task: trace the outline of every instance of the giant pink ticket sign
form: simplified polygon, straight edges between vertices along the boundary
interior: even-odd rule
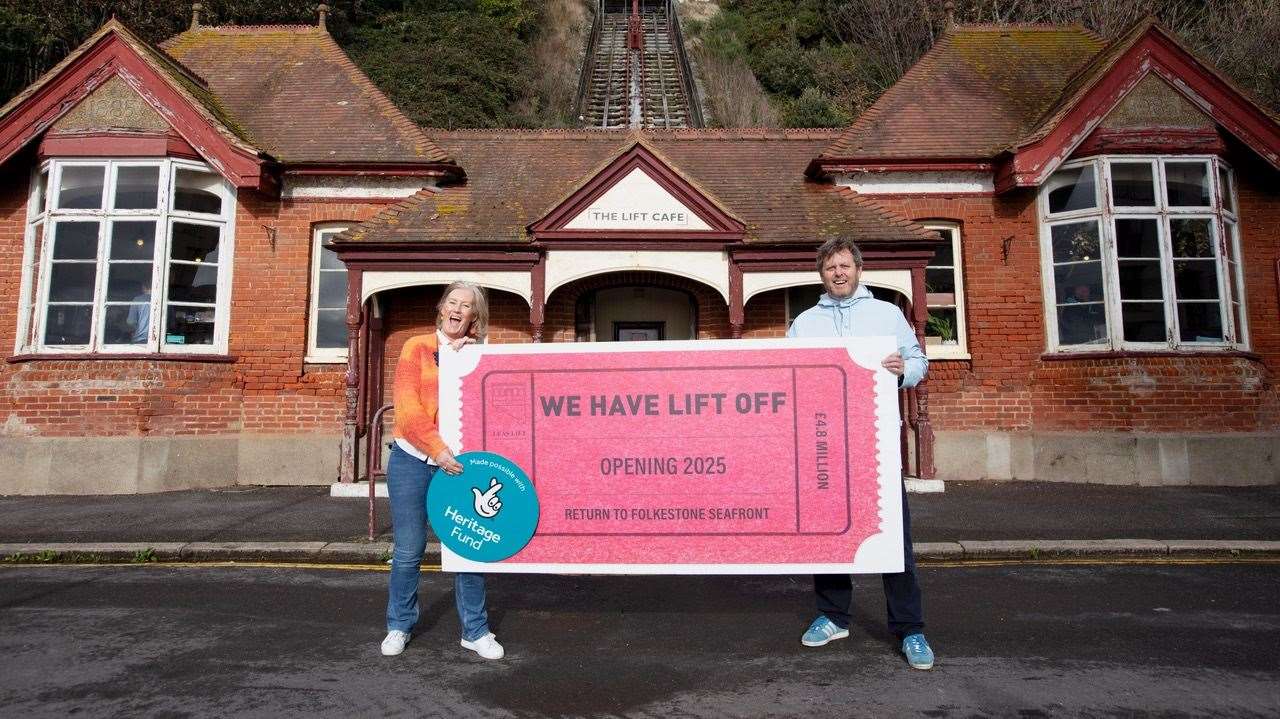
[[[493,451],[518,463],[533,480],[540,507],[538,530],[527,546],[506,561],[476,564],[444,550],[446,571],[640,573],[726,573],[893,572],[902,570],[900,466],[896,380],[879,362],[895,349],[889,337],[847,339],[662,342],[469,346],[456,356],[442,358],[440,426],[445,440],[458,451]]]

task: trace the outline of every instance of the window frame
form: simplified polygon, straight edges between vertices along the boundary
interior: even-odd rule
[[[927,230],[946,231],[950,233],[952,249],[952,268],[954,287],[954,306],[956,314],[956,343],[952,345],[927,343],[927,330],[924,350],[930,359],[949,360],[966,360],[971,359],[968,343],[962,250],[962,231],[959,223],[947,221],[921,221],[921,225]],[[929,307],[927,289],[923,300],[926,305],[926,318]]]
[[[1037,208],[1047,353],[1065,355],[1115,351],[1143,353],[1172,351],[1194,353],[1248,350],[1249,339],[1237,212],[1227,208],[1220,177],[1228,178],[1231,207],[1239,207],[1231,166],[1214,155],[1098,155],[1062,164],[1055,173],[1090,165],[1094,167],[1096,207],[1050,214],[1048,198],[1050,184],[1047,180],[1038,191]],[[1091,344],[1064,344],[1060,342],[1056,280],[1051,231],[1054,226],[1083,221],[1097,222],[1107,340]],[[1166,336],[1163,342],[1123,340],[1123,302],[1121,298],[1116,221],[1124,219],[1156,220]],[[1212,240],[1222,340],[1199,342],[1181,340],[1172,243],[1172,221],[1180,219],[1208,219]],[[1169,204],[1166,167],[1166,163],[1205,163],[1211,200],[1209,206],[1176,206]],[[1155,193],[1155,206],[1113,206],[1112,164],[1151,163]],[[1232,304],[1240,304],[1240,323],[1235,327]],[[1235,264],[1234,285],[1229,274]],[[1225,231],[1228,225],[1235,229],[1229,236]],[[1233,296],[1233,287],[1238,288],[1240,297]]]
[[[236,194],[234,188],[211,168],[200,162],[176,158],[102,158],[46,159],[32,172],[24,245],[24,258],[19,332],[15,344],[15,352],[50,356],[67,355],[114,355],[195,354],[226,355],[228,346],[230,321],[232,269],[234,252]],[[211,344],[181,344],[165,342],[165,328],[161,326],[167,317],[172,227],[175,221],[212,226],[219,228],[217,276],[215,280],[214,335]],[[110,246],[116,222],[147,221],[154,223],[155,234],[151,266],[150,327],[153,333],[144,344],[107,343],[104,325],[107,308],[107,282],[111,265]],[[88,343],[72,345],[46,345],[51,271],[58,224],[91,222],[99,225]],[[195,213],[172,210],[174,183],[178,168],[195,171],[216,177],[215,190],[221,201],[220,213]],[[104,168],[102,199],[97,209],[56,209],[65,167],[92,166]],[[114,209],[114,196],[121,167],[159,167],[155,208]],[[43,207],[35,207],[42,192]]]
[[[322,348],[317,346],[318,336],[319,302],[321,263],[323,249],[322,245],[326,237],[353,228],[358,222],[353,221],[333,221],[315,224],[312,228],[309,281],[307,321],[307,342],[304,362],[314,364],[344,364],[348,362],[349,350],[346,342],[339,348]],[[344,278],[348,270],[343,266]]]

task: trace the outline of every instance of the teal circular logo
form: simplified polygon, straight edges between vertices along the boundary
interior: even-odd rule
[[[533,536],[539,517],[539,504],[531,481],[519,466],[498,454],[487,452],[466,452],[455,457],[465,470],[459,475],[450,475],[438,470],[430,483],[426,500],[427,517],[432,528],[444,546],[465,559],[482,562],[495,562],[511,557],[523,548]]]

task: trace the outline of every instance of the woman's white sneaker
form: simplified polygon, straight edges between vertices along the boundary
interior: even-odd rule
[[[384,639],[381,644],[381,653],[385,656],[395,656],[401,654],[404,650],[410,638],[409,633],[398,630],[391,630]]]
[[[482,657],[486,659],[494,660],[503,658],[505,653],[503,647],[497,642],[494,633],[489,633],[472,641],[465,639],[461,640],[461,646],[475,652]]]

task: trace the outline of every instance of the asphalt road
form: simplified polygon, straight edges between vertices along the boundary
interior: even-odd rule
[[[613,577],[491,576],[491,622],[509,652],[502,662],[486,662],[457,647],[458,627],[448,575],[428,574],[423,582],[425,619],[403,656],[379,656],[386,574],[376,571],[236,567],[68,566],[0,568],[0,716],[600,716],[922,716],[1272,717],[1280,715],[1280,564],[1224,565],[1075,565],[931,567],[923,571],[931,639],[939,658],[933,672],[907,669],[886,634],[879,581],[860,580],[853,637],[816,649],[802,648],[797,639],[812,615],[807,577]]]

